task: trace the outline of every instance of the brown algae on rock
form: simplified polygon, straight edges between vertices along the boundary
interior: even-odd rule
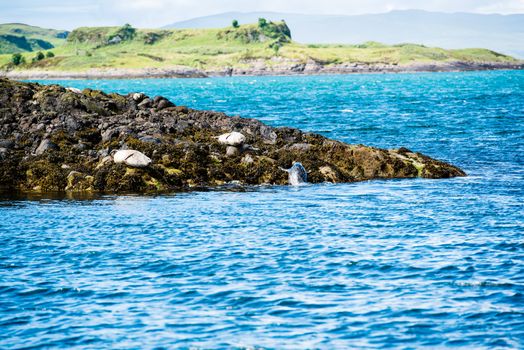
[[[0,79],[0,140],[3,140],[0,155],[0,189],[6,191],[43,192],[56,191],[79,192],[150,192],[182,190],[188,188],[214,186],[230,183],[239,183],[247,185],[270,184],[287,184],[287,174],[278,168],[290,168],[294,162],[301,162],[308,172],[308,181],[312,183],[330,182],[335,183],[394,178],[446,178],[466,175],[462,170],[454,166],[406,149],[386,150],[360,145],[350,145],[291,128],[273,128],[253,119],[230,117],[222,113],[195,110],[174,105],[163,97],[150,98],[142,94],[133,93],[126,95],[108,94],[95,90],[72,91],[57,85],[46,86]],[[110,156],[121,150],[137,151],[150,161],[136,167],[114,162]]]

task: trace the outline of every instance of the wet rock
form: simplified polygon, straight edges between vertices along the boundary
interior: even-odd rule
[[[66,120],[66,127],[69,132],[73,132],[77,131],[80,127],[80,125],[74,118],[70,117],[69,116]]]
[[[58,146],[48,139],[43,139],[35,151],[35,155],[41,155],[48,151],[57,150],[58,148]]]
[[[113,157],[112,157],[108,155],[108,156],[103,157],[97,165],[95,169],[97,170],[105,166],[105,165],[110,163],[113,162]]]
[[[104,143],[109,141],[116,137],[120,133],[116,130],[114,129],[106,129],[102,134],[102,142]]]
[[[11,149],[15,147],[15,142],[13,140],[5,139],[0,139],[0,148]]]
[[[151,99],[147,98],[146,98],[138,104],[138,107],[142,109],[150,108],[152,106],[152,102]]]
[[[165,99],[163,99],[159,101],[157,106],[157,110],[161,110],[167,108],[172,107],[175,105],[169,101]]]
[[[260,151],[260,149],[255,147],[251,145],[246,144],[242,144],[239,148],[239,149],[241,153],[248,152],[255,152]]]
[[[73,192],[92,192],[94,189],[93,184],[94,186],[94,177],[75,171],[71,171],[67,177],[67,184],[64,191]]]
[[[77,151],[83,151],[87,149],[88,149],[87,145],[83,143],[80,143],[73,145],[72,148],[73,149]]]
[[[140,141],[145,142],[157,144],[161,144],[162,142],[159,138],[151,136],[144,136],[139,138]]]
[[[232,157],[237,156],[240,154],[240,151],[238,147],[230,146],[229,145],[226,149],[226,154],[228,157]]]
[[[153,99],[153,103],[156,105],[158,105],[159,102],[165,99],[164,97],[160,96],[155,96]]]
[[[327,182],[337,183],[339,180],[337,175],[333,169],[329,166],[323,166],[319,168],[319,172],[323,175]]]
[[[189,111],[188,107],[184,106],[176,106],[175,108],[174,106],[174,111],[182,114],[187,114]]]
[[[278,136],[274,130],[273,129],[267,126],[263,125],[260,128],[260,134],[265,143],[271,144],[275,144],[278,137]]]
[[[241,159],[241,163],[247,164],[251,164],[254,163],[254,160],[252,156],[248,154],[247,154]]]
[[[107,157],[109,154],[109,149],[107,148],[106,148],[99,150],[97,153],[98,157],[101,158]]]
[[[306,143],[295,143],[288,147],[289,150],[300,151],[308,151],[311,149],[311,145]]]

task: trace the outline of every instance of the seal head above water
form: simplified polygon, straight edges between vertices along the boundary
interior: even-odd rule
[[[285,169],[281,168],[281,170],[288,172],[288,180],[290,185],[296,186],[302,184],[307,183],[307,172],[303,166],[300,162],[294,162],[291,168],[289,169]]]

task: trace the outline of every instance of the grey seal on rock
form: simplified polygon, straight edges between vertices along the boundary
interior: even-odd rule
[[[233,131],[233,132],[220,135],[218,138],[219,143],[224,144],[230,146],[235,146],[235,147],[243,145],[246,139],[246,137],[242,134],[238,132]]]
[[[141,152],[134,150],[120,150],[113,154],[113,159],[115,163],[123,163],[129,166],[139,168],[143,168],[149,166],[152,162],[152,160]]]
[[[280,168],[282,170],[288,172],[288,180],[290,185],[296,186],[302,184],[307,183],[307,172],[303,166],[300,162],[294,162],[291,168],[290,169],[286,169]]]

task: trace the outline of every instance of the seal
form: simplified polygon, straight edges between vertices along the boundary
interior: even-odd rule
[[[300,162],[294,162],[291,168],[290,169],[286,169],[280,168],[282,170],[288,172],[289,175],[288,180],[290,185],[296,186],[302,184],[307,183],[307,172],[303,166]]]
[[[238,132],[233,131],[233,132],[228,133],[218,136],[218,139],[219,143],[224,144],[229,146],[233,146],[237,147],[243,145],[246,139],[246,137],[242,134]]]
[[[118,164],[119,163],[123,163],[129,166],[139,168],[143,168],[148,166],[151,164],[152,160],[141,152],[134,150],[120,150],[113,154],[113,158],[114,162]]]

